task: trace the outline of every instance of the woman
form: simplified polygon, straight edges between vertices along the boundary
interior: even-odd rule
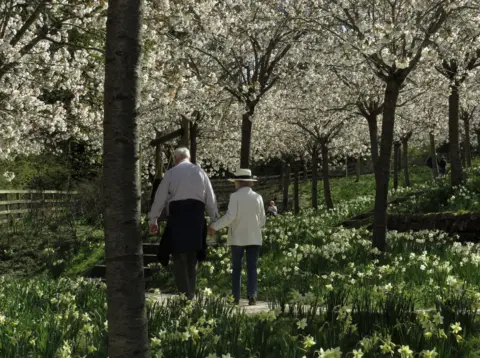
[[[252,190],[253,183],[257,181],[252,177],[250,169],[239,169],[229,181],[234,182],[236,191],[231,194],[227,212],[224,216],[211,224],[209,230],[209,234],[212,235],[217,231],[229,226],[227,243],[231,247],[232,261],[232,294],[234,298],[234,303],[238,306],[241,294],[241,275],[244,253],[246,253],[247,269],[247,297],[250,305],[256,305],[257,289],[257,265],[262,239],[261,229],[265,224],[265,211],[262,196]]]

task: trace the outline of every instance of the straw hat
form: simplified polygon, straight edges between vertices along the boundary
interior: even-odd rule
[[[233,174],[233,178],[229,179],[227,179],[231,182],[239,181],[252,182],[257,182],[257,179],[256,179],[252,176],[251,171],[250,169],[239,169]]]

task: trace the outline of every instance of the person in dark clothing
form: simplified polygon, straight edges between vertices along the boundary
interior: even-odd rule
[[[445,175],[446,173],[446,167],[447,163],[445,157],[442,156],[438,162],[439,173],[442,175]]]
[[[427,160],[426,164],[431,170],[433,167],[433,161],[431,155]]]
[[[178,290],[190,300],[194,298],[196,287],[196,273],[198,260],[206,248],[206,236],[205,209],[212,223],[218,216],[217,202],[209,178],[201,168],[190,162],[190,151],[186,148],[178,148],[175,152],[175,160],[176,166],[167,171],[158,188],[155,197],[149,216],[150,222],[150,230],[153,234],[159,232],[158,220],[164,208],[167,207],[167,225],[161,245],[163,251],[158,255],[161,260],[171,253],[173,257],[173,269]]]

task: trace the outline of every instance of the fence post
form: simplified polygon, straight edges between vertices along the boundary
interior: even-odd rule
[[[299,169],[299,165],[295,163],[294,174],[294,212],[295,214],[299,214],[300,210],[299,199],[299,175],[300,177]]]
[[[290,180],[290,165],[287,163],[285,163],[284,183],[283,184],[283,198],[282,202],[283,206],[283,211],[288,211],[289,192]]]

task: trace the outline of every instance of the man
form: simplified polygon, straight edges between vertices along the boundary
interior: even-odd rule
[[[168,247],[173,257],[173,268],[176,284],[179,292],[184,294],[190,300],[194,298],[196,286],[197,253],[204,249],[205,221],[205,208],[212,223],[217,218],[218,214],[216,199],[209,178],[203,170],[190,162],[190,151],[186,148],[177,148],[175,152],[175,166],[166,173],[157,190],[154,201],[149,214],[151,233],[158,233],[159,229],[157,221],[165,207],[167,208],[167,235],[170,241]],[[166,239],[165,234],[161,241]]]

